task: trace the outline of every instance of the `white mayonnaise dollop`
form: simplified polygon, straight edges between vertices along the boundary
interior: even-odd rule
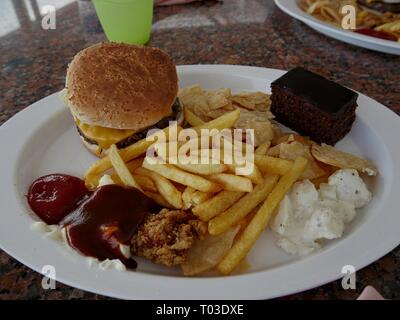
[[[305,180],[295,183],[291,189],[281,202],[277,214],[270,224],[271,229],[278,235],[277,245],[289,253],[302,255],[307,254],[320,247],[322,240],[327,240],[338,238],[342,236],[345,228],[345,224],[351,222],[354,218],[356,214],[356,208],[360,208],[366,205],[371,200],[372,196],[370,192],[356,170],[348,169],[343,169],[337,171],[329,177],[328,183],[322,183],[317,191],[315,187],[309,180]]]

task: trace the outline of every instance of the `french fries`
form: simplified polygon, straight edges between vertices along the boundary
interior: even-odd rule
[[[258,168],[254,163],[253,165],[253,169],[249,175],[245,175],[245,177],[249,179],[255,184],[259,184],[263,182],[263,178],[262,174]],[[232,173],[236,173],[236,169],[245,166],[238,166],[235,164],[229,164],[228,167],[230,172]]]
[[[209,175],[221,173],[227,171],[228,167],[224,164],[213,163],[212,164],[210,160],[209,163],[192,163],[184,164],[180,163],[174,164],[178,167],[186,171],[197,174],[204,175]]]
[[[250,192],[253,190],[253,186],[251,180],[245,177],[233,175],[234,174],[221,173],[219,174],[213,174],[206,177],[209,179],[217,183],[222,186],[225,190],[231,191]]]
[[[242,198],[221,214],[209,221],[208,229],[210,234],[215,235],[222,233],[240,222],[244,218],[259,204],[264,200],[271,191],[276,184],[278,180],[279,176],[271,174],[266,176],[263,183],[256,186],[252,192],[245,194]]]
[[[192,202],[192,198],[196,190],[191,187],[186,187],[182,194],[183,210],[186,210],[192,207],[193,203]]]
[[[218,184],[208,180],[202,177],[184,171],[172,165],[166,164],[151,164],[145,159],[143,163],[143,167],[152,171],[156,172],[162,176],[168,179],[204,192],[218,192],[223,188]]]
[[[304,157],[300,157],[295,160],[293,165],[286,174],[284,174],[268,196],[267,198],[259,210],[235,243],[218,265],[217,268],[221,273],[226,275],[231,273],[235,268],[248,253],[267,225],[272,215],[285,195],[291,187],[302,174],[308,165],[308,161]]]
[[[157,188],[152,180],[148,177],[140,175],[134,174],[132,174],[132,175],[135,180],[143,190],[145,190],[153,192],[157,192]],[[113,181],[114,180],[114,176],[112,176]]]
[[[98,178],[102,175],[101,174],[112,167],[111,161],[108,155],[103,158],[98,160],[93,164],[89,168],[84,175],[85,185],[90,189],[97,187]],[[147,150],[147,149],[155,142],[145,138],[119,151],[119,154],[123,161],[128,162],[144,154]],[[170,127],[163,129],[163,130],[167,137],[168,140],[169,138]],[[178,134],[182,128],[178,126],[177,128]],[[155,136],[156,134],[152,135]]]
[[[141,175],[134,173],[134,171],[141,167],[142,161],[143,163],[143,158],[139,158],[131,161],[125,164],[135,180],[143,190],[145,190],[153,192],[157,192],[157,188],[156,187],[152,180],[148,177],[147,176]],[[120,184],[124,184],[116,172],[114,172],[111,176],[112,179],[115,183]]]
[[[194,190],[196,191],[192,194],[192,202],[194,206],[199,205],[212,197],[215,193],[207,192],[203,192],[198,190]]]
[[[260,155],[266,155],[271,144],[271,141],[269,141],[264,143],[263,143],[259,145],[255,151],[255,154]]]
[[[267,173],[282,175],[283,175],[289,171],[293,164],[293,161],[289,160],[286,160],[269,156],[267,156],[255,154],[254,157],[254,161],[255,163],[262,172]]]
[[[192,206],[196,206],[199,205],[204,202],[210,198],[215,194],[213,193],[208,193],[197,190],[194,189],[190,187],[186,187],[183,193],[182,192],[183,209],[186,210],[192,207]]]
[[[141,174],[150,178],[155,184],[160,195],[176,209],[182,209],[183,204],[182,203],[182,194],[169,180],[155,172],[149,170],[141,167],[136,170],[137,174]]]
[[[137,158],[128,162],[126,162],[126,165],[130,172],[134,172],[137,168],[141,167],[144,159],[143,157],[139,157],[141,158]]]
[[[204,124],[204,121],[196,115],[186,107],[183,108],[184,113],[185,121],[192,126],[198,126]]]
[[[113,143],[109,149],[109,153],[108,155],[111,163],[119,177],[124,184],[124,185],[135,188],[141,191],[143,191],[130,172],[124,161],[121,157],[116,146]]]
[[[233,127],[236,122],[239,118],[240,114],[240,110],[236,108],[236,110],[229,112],[226,113],[219,117],[215,119],[200,125],[193,127],[194,130],[199,133],[201,132],[201,129],[213,129],[222,130],[224,129]]]
[[[206,201],[196,206],[192,210],[193,214],[194,214],[202,220],[204,221],[208,221],[219,214],[227,209],[231,206],[245,194],[243,192],[228,191],[224,190],[219,193]]]

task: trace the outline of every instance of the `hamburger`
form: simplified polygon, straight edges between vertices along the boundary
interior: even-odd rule
[[[386,12],[395,13],[400,13],[400,0],[357,0],[358,3],[363,6],[367,8],[372,10],[377,11],[384,13]]]
[[[150,129],[162,129],[168,126],[170,121],[183,122],[182,108],[177,98],[178,84],[176,68],[171,58],[164,52],[158,48],[131,45],[119,43],[99,43],[80,51],[73,59],[68,68],[65,88],[62,93],[62,97],[72,113],[80,138],[87,149],[97,156],[101,157],[105,155],[109,147],[114,144],[119,148],[124,148],[146,137],[147,133]]]

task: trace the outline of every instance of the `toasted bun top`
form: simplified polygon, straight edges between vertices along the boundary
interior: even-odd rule
[[[176,98],[178,89],[176,68],[170,57],[160,49],[149,47],[112,43],[99,43],[83,50],[76,55],[68,68],[66,81],[67,101],[72,113],[83,122],[93,125],[118,129],[129,129],[138,131],[152,125],[167,116],[171,114],[173,104]]]

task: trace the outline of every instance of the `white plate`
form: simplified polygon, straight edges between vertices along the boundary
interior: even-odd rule
[[[317,19],[301,10],[297,3],[297,0],[275,0],[276,5],[283,11],[289,15],[303,22],[315,30],[330,37],[347,43],[372,50],[391,54],[400,55],[400,43],[398,42],[386,40],[364,35],[350,31],[345,30],[334,26]]]
[[[347,229],[343,238],[332,242],[323,249],[307,257],[299,259],[288,255],[275,246],[271,231],[265,231],[248,257],[251,267],[246,274],[220,277],[186,278],[180,275],[179,270],[162,267],[140,259],[138,270],[129,272],[103,271],[96,268],[89,269],[84,258],[63,248],[58,244],[30,230],[30,225],[36,218],[30,214],[24,196],[30,183],[39,176],[50,173],[61,172],[80,176],[95,159],[81,144],[69,112],[54,94],[32,105],[16,115],[0,127],[0,202],[1,206],[0,245],[2,249],[29,267],[41,273],[43,265],[55,265],[57,280],[72,286],[112,297],[138,299],[242,299],[271,298],[297,292],[321,285],[339,278],[343,265],[353,265],[357,270],[376,260],[397,246],[400,242],[398,204],[400,185],[400,154],[397,138],[400,134],[400,120],[393,112],[362,94],[358,100],[357,118],[352,130],[337,146],[371,159],[380,168],[380,174],[373,183],[373,200],[368,207],[360,211],[355,221]],[[254,90],[269,91],[271,81],[282,75],[283,71],[245,66],[204,65],[178,67],[180,86],[199,84],[207,88],[229,87],[235,90]]]

